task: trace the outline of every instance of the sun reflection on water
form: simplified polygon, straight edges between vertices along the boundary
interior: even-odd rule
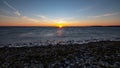
[[[59,36],[59,37],[63,35],[63,29],[64,28],[60,27],[59,28],[57,31],[57,36]]]

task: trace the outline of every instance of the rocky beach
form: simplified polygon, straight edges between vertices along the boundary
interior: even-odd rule
[[[92,42],[81,44],[70,44],[72,43],[66,44],[59,44],[59,43],[55,45],[50,45],[50,44],[46,46],[33,46],[29,47],[25,46],[21,47],[11,47],[5,46],[0,48],[0,68],[119,68],[120,64],[120,41],[100,41],[98,42]]]
[[[120,68],[120,0],[0,0],[0,68]]]

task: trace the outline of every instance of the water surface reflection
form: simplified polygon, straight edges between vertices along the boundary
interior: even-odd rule
[[[62,28],[58,28],[57,31],[57,36],[62,37],[63,35],[64,29]]]

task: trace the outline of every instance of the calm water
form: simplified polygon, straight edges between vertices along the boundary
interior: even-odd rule
[[[52,42],[69,41],[69,40],[80,41],[84,42],[86,41],[101,40],[120,40],[120,27],[68,27],[60,29],[59,28],[51,27],[0,27],[0,43],[3,44],[14,43],[29,42],[41,41],[43,42],[48,41],[48,40]]]

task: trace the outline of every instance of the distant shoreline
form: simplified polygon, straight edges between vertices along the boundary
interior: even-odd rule
[[[117,25],[113,26],[64,26],[64,28],[69,27],[120,27],[120,25]],[[58,26],[0,26],[1,27],[55,27],[56,28]]]

